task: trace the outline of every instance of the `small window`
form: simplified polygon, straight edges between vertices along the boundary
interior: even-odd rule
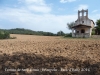
[[[84,21],[81,22],[84,23]]]

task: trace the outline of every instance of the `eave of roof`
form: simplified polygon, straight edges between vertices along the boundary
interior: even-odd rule
[[[76,25],[71,28],[75,28],[80,26],[91,27],[91,26],[79,24],[80,25]]]
[[[91,20],[93,23],[95,25],[94,21],[92,20]]]

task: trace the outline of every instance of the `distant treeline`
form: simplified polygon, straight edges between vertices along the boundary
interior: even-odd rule
[[[5,31],[11,34],[19,34],[32,35],[37,35],[50,36],[65,36],[65,33],[63,31],[59,31],[55,34],[51,32],[38,31],[34,31],[29,29],[19,28],[15,28],[17,29],[0,29],[0,31],[4,31],[5,33]]]

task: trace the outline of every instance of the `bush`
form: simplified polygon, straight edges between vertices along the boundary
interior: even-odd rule
[[[0,39],[6,39],[10,38],[10,34],[9,33],[4,31],[0,31]]]
[[[97,28],[93,28],[92,31],[92,33],[90,34],[95,35],[95,29]]]
[[[95,35],[95,31],[92,31],[92,35]]]
[[[68,33],[67,35],[66,33],[64,37],[72,37],[72,33]]]
[[[57,36],[64,36],[66,34],[62,31],[58,31],[60,32],[57,32]]]

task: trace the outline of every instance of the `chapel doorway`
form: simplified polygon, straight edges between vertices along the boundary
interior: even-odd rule
[[[85,33],[85,30],[83,29],[82,28],[81,33]]]

